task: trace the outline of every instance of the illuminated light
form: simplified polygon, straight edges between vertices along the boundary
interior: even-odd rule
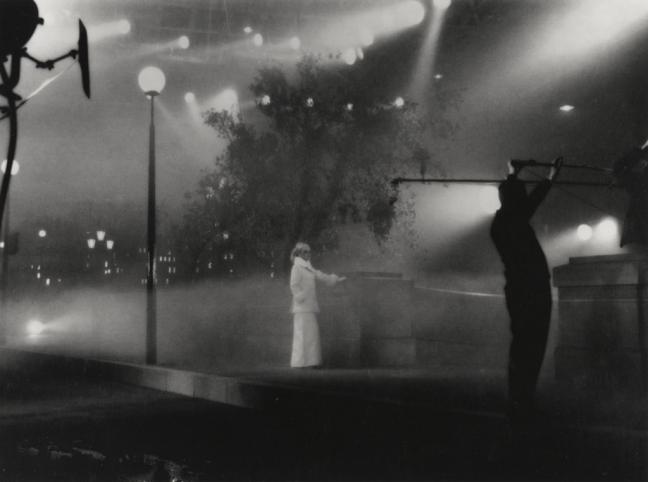
[[[187,92],[184,97],[185,102],[188,103],[193,103],[196,101],[196,97],[194,93],[192,92]]]
[[[49,278],[48,277],[45,281],[45,285],[48,286],[50,286],[51,282],[51,279]]]
[[[90,43],[94,43],[112,38],[129,34],[131,31],[131,23],[125,19],[111,21],[97,24],[89,25],[87,30],[88,32],[88,39]],[[48,42],[52,42],[55,38],[50,38]]]
[[[15,159],[12,164],[11,175],[15,175],[19,172],[19,168],[20,168],[19,164]],[[7,159],[3,160],[0,166],[0,170],[2,171],[3,175],[6,171]]]
[[[357,55],[355,49],[351,48],[345,50],[342,54],[342,58],[347,65],[352,65],[356,62],[357,58]]]
[[[618,223],[614,219],[610,218],[606,218],[599,223],[596,227],[595,234],[597,239],[604,242],[608,242],[612,241],[616,239],[618,235]]]
[[[360,31],[360,36],[359,38],[362,45],[366,47],[371,46],[374,42],[375,38],[373,33],[369,30],[368,29],[364,29]]]
[[[348,103],[345,105],[345,109],[350,112],[351,111],[352,111],[354,107],[353,103]]]
[[[138,76],[138,82],[141,89],[146,93],[160,94],[164,88],[166,81],[164,73],[158,68],[154,66],[147,66],[141,70]]]
[[[190,45],[190,40],[188,36],[184,35],[180,37],[179,36],[177,43],[178,47],[182,49],[188,49]]]
[[[357,49],[356,47],[356,54],[358,59],[363,60],[364,58],[364,52],[362,48],[358,47]]]
[[[435,8],[444,10],[450,7],[452,3],[452,0],[433,0],[433,5]]]
[[[418,1],[409,1],[397,6],[396,14],[399,25],[408,26],[413,26],[422,22],[425,17],[425,7]]]
[[[228,232],[224,232],[223,235],[222,234],[224,240],[228,240],[230,236]]]
[[[495,213],[501,206],[499,198],[498,188],[494,186],[485,186],[480,189],[479,195],[479,200],[480,208],[484,214],[491,215]]]
[[[249,26],[245,26],[243,29],[243,30],[245,34],[249,34],[253,32],[253,29]]]
[[[402,108],[404,106],[405,102],[403,98],[399,96],[394,100],[393,105],[398,108]]]
[[[271,103],[271,99],[269,95],[266,94],[262,96],[260,101],[261,105],[266,106],[270,104]]]
[[[563,105],[562,105],[559,109],[564,112],[570,112],[574,110],[576,108],[572,105],[567,104]]]
[[[435,74],[434,78],[437,80],[441,80],[443,77],[443,75],[441,74]]]
[[[237,91],[232,88],[227,88],[210,99],[205,105],[209,105],[214,110],[219,112],[226,111],[233,113],[239,113],[239,101]],[[208,198],[213,197],[213,195],[208,194]]]
[[[106,242],[106,246],[108,250],[112,250],[114,246],[114,240],[107,240]]]
[[[46,237],[47,233],[46,230],[42,229],[38,231],[38,235],[41,239],[42,238]]]
[[[103,241],[105,239],[106,233],[106,232],[102,230],[98,230],[96,233],[98,242],[99,241]]]
[[[289,42],[290,46],[293,50],[299,50],[301,47],[301,41],[298,37],[294,36],[296,37],[292,37]]]
[[[252,41],[255,46],[260,47],[264,44],[264,40],[263,36],[259,33],[256,33],[253,37]]]
[[[587,241],[591,239],[593,235],[593,231],[592,227],[586,224],[582,224],[580,225],[579,225],[576,232],[577,238],[581,241]]]
[[[29,336],[36,336],[41,335],[45,328],[45,326],[43,323],[38,320],[33,319],[29,321],[26,326],[26,330]]]
[[[222,102],[225,106],[225,110],[234,111],[238,110],[238,94],[234,89],[228,88],[223,91],[220,96]]]
[[[131,29],[131,23],[126,19],[122,19],[117,22],[117,28],[119,33],[124,35],[130,33]]]
[[[36,278],[39,279],[41,278],[41,274],[39,271],[36,275]]]
[[[0,241],[0,249],[4,249],[5,244],[4,241]]]
[[[310,108],[314,107],[314,99],[312,97],[308,97],[306,101],[306,106]]]
[[[94,249],[94,248],[96,244],[96,240],[92,238],[87,240],[87,244],[89,249]]]

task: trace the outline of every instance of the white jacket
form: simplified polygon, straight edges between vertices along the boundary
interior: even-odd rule
[[[331,286],[338,282],[340,278],[334,274],[326,274],[312,267],[311,263],[299,257],[296,257],[291,271],[290,282],[290,286],[293,297],[291,313],[301,313],[306,312],[319,313],[319,307],[316,292],[316,280],[321,281]]]

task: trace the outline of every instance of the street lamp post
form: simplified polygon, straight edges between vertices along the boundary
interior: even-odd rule
[[[155,176],[155,136],[154,113],[154,100],[163,90],[165,83],[164,73],[156,67],[149,66],[143,69],[138,76],[139,86],[150,100],[149,160],[148,171],[148,198],[147,221],[147,249],[148,259],[147,282],[147,313],[146,336],[146,364],[153,364],[157,363],[157,332],[156,309],[155,265],[156,257],[155,252],[156,230],[156,199]]]
[[[8,192],[5,205],[3,243],[2,256],[2,271],[0,275],[0,305],[2,310],[0,314],[0,344],[6,343],[6,330],[7,312],[9,264],[10,238],[9,210],[10,200]],[[18,162],[14,160],[11,169],[11,176],[16,175],[19,170],[19,166]],[[7,165],[6,160],[1,163],[0,169],[4,175]]]

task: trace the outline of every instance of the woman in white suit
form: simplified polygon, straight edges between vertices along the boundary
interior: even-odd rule
[[[290,286],[292,294],[292,312],[294,316],[293,341],[290,366],[295,368],[300,367],[311,367],[320,366],[322,362],[320,338],[317,316],[319,309],[316,292],[316,279],[330,286],[346,279],[333,274],[326,274],[312,267],[310,261],[311,255],[310,248],[307,243],[298,242],[291,253],[291,259],[293,263],[290,279]]]

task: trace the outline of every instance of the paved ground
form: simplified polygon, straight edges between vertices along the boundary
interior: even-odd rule
[[[648,480],[646,434],[641,408],[646,404],[623,397],[623,406],[608,404],[614,397],[608,394],[606,403],[583,403],[583,416],[577,416],[579,396],[563,397],[570,403],[561,403],[550,390],[545,392],[543,407],[550,410],[521,433],[511,434],[501,410],[499,377],[445,373],[432,377],[430,372],[397,371],[305,371],[279,370],[238,375],[263,380],[268,386],[279,385],[297,388],[310,396],[300,398],[304,405],[294,410],[275,408],[256,412],[124,385],[81,378],[62,378],[43,373],[3,373],[0,389],[0,480],[30,481],[249,480],[611,480]],[[390,398],[400,398],[399,403],[384,402]],[[584,409],[599,406],[607,410]],[[628,410],[624,418],[618,410]]]

